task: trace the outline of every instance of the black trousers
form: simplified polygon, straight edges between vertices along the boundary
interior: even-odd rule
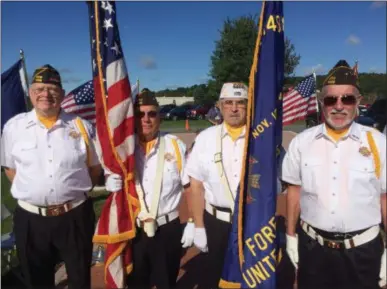
[[[299,231],[299,258],[298,281],[298,289],[377,289],[381,289],[378,285],[381,260],[383,249],[383,243],[380,234],[373,240],[367,243],[357,247],[349,249],[334,249],[322,246],[316,241],[311,238],[302,230]]]
[[[60,259],[64,261],[68,277],[68,285],[70,289],[83,289],[90,288],[91,281],[90,270],[92,255],[92,239],[94,231],[95,216],[91,199],[88,199],[82,204],[70,211],[62,215],[51,217],[41,216],[37,214],[31,213],[17,206],[14,213],[14,230],[18,257],[24,279],[29,288],[37,288],[41,289],[51,288],[55,288],[55,268],[56,262]]]
[[[179,271],[182,248],[181,242],[182,232],[182,227],[178,218],[158,228],[154,237],[149,238],[141,228],[132,243],[133,257],[133,270],[127,279],[128,288],[133,289],[145,289],[155,286],[159,289],[167,289],[175,287]]]
[[[198,288],[202,289],[206,289],[219,288],[218,284],[220,280],[223,269],[225,254],[227,250],[229,235],[231,228],[231,223],[225,222],[218,219],[206,211],[204,213],[204,222],[206,231],[208,247],[208,252],[203,262],[202,274],[198,279]]]

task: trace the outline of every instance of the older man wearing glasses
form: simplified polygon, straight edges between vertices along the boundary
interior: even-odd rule
[[[154,93],[144,88],[135,100],[135,115],[137,140],[135,149],[136,167],[136,190],[140,200],[141,210],[137,218],[137,225],[139,229],[136,237],[133,241],[133,272],[128,276],[127,284],[129,288],[151,288],[155,286],[160,289],[175,288],[180,265],[180,260],[182,251],[181,240],[183,239],[184,247],[192,245],[194,233],[194,226],[192,220],[188,221],[183,234],[179,218],[178,206],[184,189],[189,189],[189,178],[184,173],[186,145],[174,135],[159,132],[160,125],[159,106]],[[112,174],[107,177],[106,184],[106,189],[111,192],[119,191],[122,187],[122,180],[119,175]]]
[[[377,130],[357,124],[354,120],[361,96],[357,77],[346,61],[341,59],[329,73],[323,84],[321,99],[325,120],[323,124],[309,129],[297,135],[291,142],[283,163],[282,180],[288,184],[287,195],[287,252],[293,264],[298,270],[298,289],[341,288],[366,288],[375,289],[386,284],[386,250],[383,244],[379,223],[383,222],[386,229],[386,137]],[[301,229],[296,233],[296,226]]]
[[[5,124],[1,143],[2,163],[6,174],[12,184],[11,190],[12,196],[18,201],[14,214],[14,230],[19,261],[26,284],[28,288],[55,288],[55,263],[60,259],[64,260],[68,274],[69,288],[90,289],[90,267],[92,255],[92,241],[95,218],[92,202],[87,194],[97,182],[101,172],[101,167],[93,144],[94,130],[91,124],[86,121],[61,111],[61,105],[64,95],[59,72],[50,65],[45,65],[35,70],[29,92],[34,109],[30,112],[17,115]]]
[[[203,252],[208,252],[207,260],[203,266],[203,273],[198,281],[200,288],[217,288],[222,272],[224,256],[227,248],[229,232],[231,228],[232,212],[242,169],[242,160],[245,141],[248,91],[247,86],[242,83],[225,83],[220,93],[220,109],[224,119],[223,123],[209,128],[201,132],[196,138],[195,143],[187,163],[187,173],[190,177],[191,183],[191,201],[195,227],[194,245]]]

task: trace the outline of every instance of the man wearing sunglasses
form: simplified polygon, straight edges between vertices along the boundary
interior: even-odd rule
[[[151,288],[155,286],[160,289],[175,287],[179,269],[182,250],[181,241],[184,247],[192,246],[194,234],[194,226],[192,220],[188,221],[183,234],[180,222],[178,208],[182,194],[184,189],[189,189],[189,178],[184,173],[186,145],[174,135],[160,133],[160,124],[159,105],[156,99],[155,94],[147,89],[143,89],[136,99],[135,106],[135,122],[137,138],[135,151],[136,169],[136,189],[142,209],[137,217],[137,225],[139,229],[136,237],[133,241],[133,271],[128,277],[127,284],[129,288]],[[111,192],[116,192],[122,189],[122,180],[119,175],[112,174],[107,177],[106,184],[106,189]]]
[[[282,180],[288,184],[287,195],[287,252],[298,273],[298,289],[341,288],[366,288],[375,289],[386,284],[386,249],[384,248],[379,224],[383,222],[386,229],[386,137],[377,130],[355,123],[356,112],[361,99],[360,90],[357,77],[346,61],[342,60],[330,71],[323,84],[320,99],[325,120],[323,124],[311,128],[297,135],[291,142],[283,163]],[[296,227],[301,228],[296,233]]]

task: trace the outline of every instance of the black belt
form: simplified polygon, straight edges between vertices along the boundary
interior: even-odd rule
[[[354,237],[354,236],[362,233],[369,229],[370,228],[363,229],[361,230],[344,233],[336,232],[329,232],[315,228],[315,227],[308,225],[316,231],[315,232],[324,238],[332,240],[343,240],[348,239]]]

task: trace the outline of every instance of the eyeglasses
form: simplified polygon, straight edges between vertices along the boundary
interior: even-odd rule
[[[340,98],[342,104],[347,105],[352,105],[356,104],[357,100],[357,96],[353,95],[343,95],[339,96],[331,95],[327,95],[329,96],[325,96],[322,101],[325,107],[326,106],[334,106]]]
[[[47,91],[52,95],[59,95],[61,90],[59,88],[55,88],[39,87],[41,88],[37,88],[33,90],[35,94],[41,94],[45,91]]]
[[[137,113],[136,111],[136,116],[140,118],[142,118],[146,115],[150,118],[156,118],[158,114],[158,112],[156,111],[150,111],[146,112],[142,111],[138,111]]]
[[[224,100],[223,103],[224,107],[229,108],[231,108],[234,104],[238,107],[241,108],[245,108],[247,105],[247,101],[243,99],[241,100],[235,100],[237,101],[229,100]]]

